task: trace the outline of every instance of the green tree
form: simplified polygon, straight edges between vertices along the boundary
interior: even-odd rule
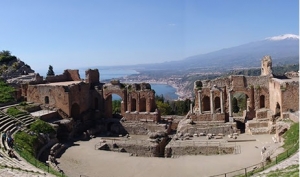
[[[165,99],[162,93],[159,97],[159,95],[155,95],[155,99],[156,101],[160,101],[160,102],[164,103]]]
[[[164,103],[161,101],[156,101],[157,108],[160,110],[161,115],[170,115],[172,113],[172,109],[170,105],[168,103]]]
[[[16,56],[12,56],[10,51],[4,50],[3,49],[0,53],[0,62],[8,62],[12,60],[17,59]]]
[[[113,100],[112,103],[112,108],[113,114],[117,114],[121,112],[121,100]]]
[[[239,111],[238,102],[236,98],[234,97],[232,100],[232,110],[234,113],[238,113]]]
[[[50,64],[49,66],[49,70],[48,68],[47,76],[54,76],[55,74],[53,70],[53,68]]]

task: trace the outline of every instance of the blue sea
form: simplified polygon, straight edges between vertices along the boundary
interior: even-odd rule
[[[108,69],[99,69],[100,75],[100,81],[102,82],[105,80],[113,79],[123,77],[134,74],[138,74],[138,72],[134,70],[126,70],[122,69],[118,70]],[[151,84],[151,88],[156,91],[155,92],[157,93],[155,94],[160,96],[163,95],[165,99],[170,100],[174,100],[178,98],[178,95],[175,94],[176,90],[175,88],[169,85],[163,84]],[[85,77],[85,70],[87,69],[80,69],[79,72],[81,78],[84,79]],[[42,76],[46,77],[46,72],[48,71],[35,71],[37,72]],[[55,74],[58,75],[63,73],[63,70],[55,71],[54,69]],[[114,100],[119,99],[119,96],[114,94],[113,97]]]

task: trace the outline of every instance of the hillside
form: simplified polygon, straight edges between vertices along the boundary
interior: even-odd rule
[[[12,55],[10,51],[8,51],[4,50],[0,52],[0,77],[6,80],[7,79],[17,77],[25,74],[34,73],[34,69],[33,71],[30,66],[26,64],[18,58],[16,56]]]
[[[114,69],[118,68],[127,69],[133,69],[139,71],[149,71],[151,70],[163,72],[170,71],[201,71],[206,72],[210,70],[229,70],[241,68],[247,68],[260,67],[260,61],[263,56],[268,55],[272,57],[273,66],[281,65],[294,64],[299,62],[299,35],[286,34],[286,35],[277,36],[266,38],[262,40],[248,43],[233,47],[227,48],[204,54],[201,54],[182,59],[183,60],[164,62],[160,63],[146,64],[142,64],[126,66],[112,66],[108,68]]]

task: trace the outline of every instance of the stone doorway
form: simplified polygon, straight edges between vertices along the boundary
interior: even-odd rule
[[[71,108],[71,117],[75,119],[73,120],[79,120],[80,118],[80,106],[76,103],[74,103]]]

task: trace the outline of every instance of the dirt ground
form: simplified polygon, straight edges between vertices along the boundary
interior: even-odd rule
[[[161,158],[133,157],[126,153],[122,153],[105,151],[95,150],[95,146],[100,140],[100,138],[95,138],[88,141],[78,141],[64,152],[61,157],[57,159],[60,163],[59,166],[65,173],[68,177],[76,177],[83,175],[90,177],[153,177],[168,177],[166,176],[179,177],[185,176],[194,177],[199,177],[215,175],[247,167],[261,162],[261,148],[264,146],[268,148],[278,147],[280,143],[275,143],[271,140],[273,135],[247,135],[243,134],[238,137],[238,139],[256,139],[256,141],[242,142],[237,142],[237,145],[241,146],[241,154],[223,155],[218,155],[204,156],[200,155],[196,156],[183,156],[176,158]]]

